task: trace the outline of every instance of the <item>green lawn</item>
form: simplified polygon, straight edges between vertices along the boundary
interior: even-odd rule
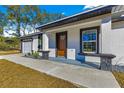
[[[64,80],[51,76],[29,68],[18,64],[13,63],[9,61],[2,59],[0,61],[0,88],[75,88],[80,87],[76,85]]]
[[[113,74],[121,87],[124,88],[124,72],[113,72]]]
[[[7,51],[0,51],[0,55],[3,55],[14,54],[20,53],[20,51],[18,50],[11,50]]]

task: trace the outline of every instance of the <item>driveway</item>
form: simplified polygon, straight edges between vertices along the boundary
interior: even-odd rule
[[[29,58],[23,57],[22,58],[21,54],[14,54],[12,55],[7,55],[3,56],[3,58],[18,64],[21,64],[28,67],[32,68],[41,72],[43,72],[47,74],[52,75],[56,77],[61,78],[65,80],[70,81],[70,82],[78,84],[82,86],[93,88],[118,88],[120,87],[112,73],[107,71],[103,71],[96,69],[95,69],[84,67],[68,64],[63,63],[59,63],[47,60],[42,60]]]

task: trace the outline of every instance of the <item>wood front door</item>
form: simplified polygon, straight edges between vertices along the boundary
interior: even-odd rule
[[[64,57],[62,56],[66,57],[67,45],[67,32],[59,32],[61,33],[56,33],[56,43],[57,51],[56,52],[57,56],[61,56]]]

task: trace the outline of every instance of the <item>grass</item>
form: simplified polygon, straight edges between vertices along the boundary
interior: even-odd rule
[[[1,59],[0,62],[0,88],[77,88],[78,86],[67,81],[51,76],[29,68],[18,64],[16,64],[7,60]]]
[[[14,54],[20,53],[20,51],[18,50],[10,50],[6,51],[0,51],[0,55],[3,55]]]
[[[113,72],[113,74],[121,87],[124,88],[124,72]]]

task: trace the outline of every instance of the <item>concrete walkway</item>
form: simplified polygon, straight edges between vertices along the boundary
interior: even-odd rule
[[[3,59],[3,56],[0,56],[0,59]]]
[[[95,69],[84,67],[68,64],[54,62],[47,60],[42,60],[29,58],[23,57],[22,56],[18,54],[13,54],[15,55],[9,55],[3,56],[3,58],[14,62],[18,64],[22,64],[23,65],[34,69],[48,74],[51,75],[56,76],[54,77],[62,78],[62,79],[70,81],[70,82],[78,84],[82,86],[93,88],[118,88],[120,87],[116,80],[112,74],[111,72],[103,71],[96,69]]]

